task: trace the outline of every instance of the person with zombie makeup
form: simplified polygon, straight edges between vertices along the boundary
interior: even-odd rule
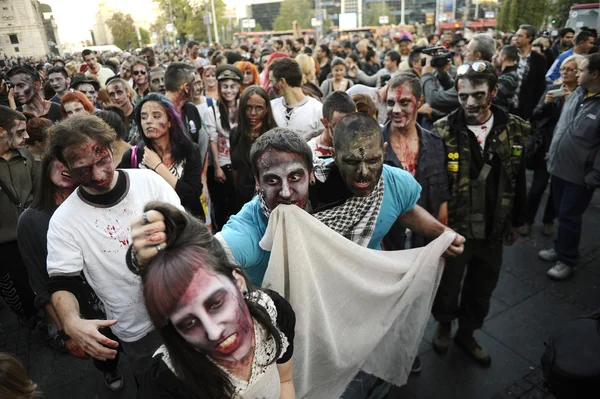
[[[132,62],[134,61],[134,57],[129,57],[125,59],[124,59],[120,67],[119,73],[117,76],[127,82],[130,87],[132,87],[134,83],[133,79],[132,78]]]
[[[20,104],[16,111],[30,112],[33,116],[46,118],[54,122],[61,120],[60,105],[46,100],[41,96],[40,91],[42,84],[40,76],[33,68],[23,65],[19,65],[10,69],[6,75],[12,86],[15,98]]]
[[[70,83],[70,78],[66,70],[62,67],[57,67],[55,66],[48,71],[48,81],[55,93],[56,93],[49,101],[59,104],[62,98],[68,91]]]
[[[29,137],[26,130],[26,117],[21,113],[4,106],[0,106],[0,250],[2,257],[0,264],[0,292],[11,309],[17,317],[20,323],[33,330],[37,322],[35,317],[34,294],[30,286],[27,271],[18,248],[17,237],[17,225],[19,216],[30,205],[34,198],[36,175],[36,162],[31,153],[24,148],[25,142]]]
[[[111,79],[106,86],[107,93],[110,99],[110,103],[119,107],[123,112],[129,122],[130,130],[128,141],[130,141],[137,137],[138,131],[138,125],[136,125],[133,101],[134,99],[135,93],[131,87],[127,83],[127,82],[119,78]]]
[[[164,342],[151,361],[137,397],[186,398],[270,398],[293,399],[295,395],[292,372],[295,314],[288,302],[276,292],[255,287],[241,269],[231,262],[222,246],[209,230],[196,220],[167,204],[152,202],[146,206],[146,218],[164,217],[168,245],[164,252],[152,259],[147,265],[132,269],[142,277],[143,293],[148,313]]]
[[[115,130],[116,135],[116,139],[112,147],[113,155],[113,162],[116,168],[120,163],[124,153],[129,150],[132,146],[125,141],[128,135],[129,131],[127,128],[127,120],[119,107],[115,106],[107,106],[104,110],[96,111],[94,115],[100,118]]]
[[[458,330],[453,341],[479,364],[487,368],[491,363],[491,355],[473,338],[473,332],[481,328],[490,306],[490,299],[498,281],[503,255],[503,245],[512,245],[518,237],[518,228],[524,224],[526,205],[526,182],[523,149],[531,127],[528,123],[492,104],[492,99],[497,89],[497,75],[495,67],[490,62],[477,62],[462,65],[457,69],[456,86],[461,107],[457,110],[434,124],[434,131],[441,136],[445,144],[448,179],[451,197],[448,203],[448,226],[467,238],[464,253],[455,259],[448,259],[433,306],[432,313],[438,324],[433,341],[434,348],[440,355],[448,352],[453,320],[458,319]]]
[[[322,104],[317,100],[304,94],[302,90],[302,72],[300,67],[296,61],[288,58],[279,58],[269,66],[269,78],[273,91],[280,98],[272,99],[271,104],[274,118],[278,126],[288,128],[306,138],[310,136],[314,133],[319,132],[323,127],[320,121],[322,117]]]
[[[221,65],[216,70],[219,92],[219,101],[207,110],[206,117],[206,125],[210,141],[210,148],[213,165],[209,165],[207,173],[207,181],[214,212],[213,225],[219,230],[224,226],[230,216],[237,212],[237,208],[230,152],[230,133],[237,123],[237,119],[240,82],[244,79],[241,71],[233,65]]]
[[[95,110],[92,104],[84,94],[78,91],[68,92],[61,100],[61,111],[63,118],[69,118],[80,115],[87,115],[92,114]]]
[[[116,75],[111,69],[105,67],[98,63],[96,53],[89,49],[84,49],[82,52],[82,57],[84,62],[88,67],[85,73],[87,77],[88,76],[93,76],[97,78],[102,88],[105,87],[107,80]]]
[[[64,326],[64,331],[89,355],[98,361],[95,366],[107,373],[113,371],[100,368],[107,359],[115,359],[119,350],[124,350],[127,354],[137,381],[141,383],[145,369],[153,354],[160,345],[160,338],[154,330],[141,298],[141,280],[130,272],[124,262],[129,245],[132,216],[141,213],[148,201],[160,199],[182,209],[178,195],[165,180],[150,170],[115,170],[111,149],[116,135],[113,129],[97,116],[81,116],[64,120],[52,128],[49,152],[66,167],[71,177],[79,186],[55,211],[50,221],[47,237],[48,245],[47,269],[49,277],[48,288],[55,309]],[[80,315],[79,290],[82,271],[90,286],[103,303],[108,320],[98,320],[96,316],[84,318]]]
[[[150,91],[164,95],[166,94],[164,79],[165,73],[165,68],[161,66],[153,68],[149,70],[149,79]]]
[[[258,85],[260,82],[259,74],[257,68],[253,63],[245,61],[239,61],[234,64],[243,74],[243,78],[242,82],[240,86],[240,94],[248,87],[254,85]]]
[[[144,97],[150,92],[150,87],[148,75],[149,68],[147,63],[142,59],[136,59],[132,64],[131,69],[134,83],[133,88],[136,95],[134,101],[135,104],[139,104]]]
[[[197,144],[191,142],[184,132],[183,121],[177,109],[165,97],[155,93],[151,93],[145,97],[136,108],[135,122],[140,128],[140,136],[144,143],[133,147],[123,154],[119,168],[135,168],[152,170],[166,181],[178,194],[182,204],[194,216],[200,217],[204,215],[200,201],[203,186],[201,178],[204,160],[199,157],[199,150]]]
[[[356,112],[356,105],[347,93],[340,91],[336,91],[327,96],[323,104],[323,117],[321,121],[325,128],[321,134],[308,141],[308,144],[312,151],[315,158],[324,157],[331,157],[333,152],[333,132],[340,119],[349,113]]]
[[[71,78],[71,82],[70,89],[79,91],[84,94],[93,105],[97,109],[101,109],[100,105],[98,102],[98,93],[100,89],[100,86],[97,80],[93,77],[87,77],[83,74],[77,74]]]
[[[250,86],[241,95],[239,108],[237,125],[232,129],[230,142],[231,146],[231,155],[234,185],[236,192],[236,198],[238,209],[242,209],[243,205],[251,200],[255,193],[255,182],[250,161],[249,155],[251,147],[257,138],[266,132],[277,126],[274,120],[268,96],[266,92],[259,86]]]
[[[157,65],[155,53],[153,49],[149,47],[146,47],[141,50],[140,54],[144,59],[148,65],[149,68],[153,68],[158,66]]]

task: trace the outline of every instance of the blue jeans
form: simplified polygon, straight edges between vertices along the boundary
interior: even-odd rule
[[[582,227],[582,217],[592,198],[594,190],[583,186],[566,181],[553,175],[551,183],[553,187],[554,203],[559,223],[555,245],[555,249],[558,255],[558,260],[567,265],[574,266],[580,261],[579,247]]]

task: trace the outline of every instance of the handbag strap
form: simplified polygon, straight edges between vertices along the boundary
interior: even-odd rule
[[[135,145],[131,147],[131,167],[133,168],[137,168],[138,166],[137,149],[138,149],[137,145]]]
[[[21,203],[13,193],[13,192],[9,190],[5,183],[1,178],[0,181],[0,187],[1,191],[5,192],[9,199],[18,207],[20,213],[22,210],[22,205]]]

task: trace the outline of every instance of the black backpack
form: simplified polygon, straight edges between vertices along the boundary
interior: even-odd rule
[[[600,309],[593,314],[570,322],[552,334],[546,345],[546,350],[541,359],[541,364],[546,388],[559,399],[595,399],[600,398]]]

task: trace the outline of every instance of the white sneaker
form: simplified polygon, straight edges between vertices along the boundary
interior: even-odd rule
[[[573,272],[574,268],[563,263],[559,261],[552,268],[547,271],[547,275],[552,278],[558,280],[563,280],[569,277]]]
[[[543,260],[550,262],[556,262],[558,258],[558,254],[556,252],[552,247],[551,249],[547,249],[539,251],[538,256]]]

